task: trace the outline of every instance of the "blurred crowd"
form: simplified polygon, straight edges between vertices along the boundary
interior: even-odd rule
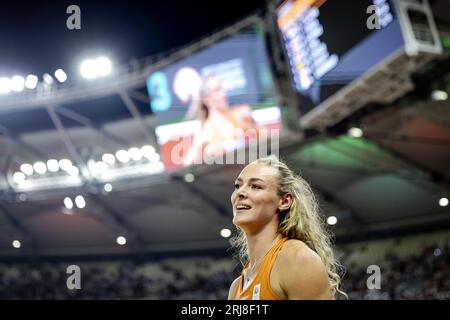
[[[230,258],[196,257],[194,258],[178,258],[155,261],[148,261],[141,263],[125,261],[43,264],[12,264],[0,263],[0,299],[226,299],[229,286],[240,270],[240,264]],[[371,290],[367,289],[367,279],[372,275],[367,272],[367,265],[347,261],[349,256],[354,253],[347,250],[341,252],[341,262],[346,270],[342,283],[342,287],[350,299],[363,299],[367,300],[380,299],[450,299],[450,249],[448,243],[444,245],[427,245],[412,255],[402,256],[390,251],[385,253],[379,264],[381,274],[380,289]],[[66,283],[71,274],[66,273],[66,268],[73,264],[79,265],[81,270],[81,290],[69,290]]]

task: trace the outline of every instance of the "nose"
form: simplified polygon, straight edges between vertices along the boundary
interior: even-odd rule
[[[242,188],[239,188],[236,192],[237,197],[241,199],[245,198],[247,197],[247,193],[244,187],[240,187]]]

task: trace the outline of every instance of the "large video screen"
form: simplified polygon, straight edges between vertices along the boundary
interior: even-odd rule
[[[265,129],[265,135],[271,137],[271,130],[281,130],[282,126],[281,116],[275,96],[275,92],[262,32],[258,25],[253,25],[219,41],[153,73],[147,78],[147,87],[151,101],[151,106],[158,123],[156,133],[162,156],[167,170],[201,163],[204,156],[218,157],[243,147],[252,140],[258,141],[261,132]]]
[[[304,115],[315,107],[319,105],[351,82],[357,79],[403,47],[404,41],[393,3],[387,0],[367,0],[349,1],[327,0],[287,0],[280,5],[277,10],[277,23],[282,35],[285,50],[290,66],[294,87],[300,96],[301,108]]]

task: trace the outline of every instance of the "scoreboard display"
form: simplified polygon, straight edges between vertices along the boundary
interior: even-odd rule
[[[368,0],[348,1],[326,0],[287,0],[278,7],[276,13],[277,24],[282,36],[283,44],[291,72],[293,86],[300,96],[300,109],[304,115],[335,94],[341,89],[366,73],[405,46],[401,28],[395,12],[394,2],[386,0]]]

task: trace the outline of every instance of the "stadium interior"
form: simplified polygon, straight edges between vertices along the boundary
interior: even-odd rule
[[[188,105],[174,83],[167,86],[171,96],[162,98],[160,88],[192,66],[203,76],[212,70],[228,85],[230,104],[249,103],[260,126],[281,128],[277,154],[310,183],[319,200],[324,223],[333,235],[336,254],[344,270],[342,287],[350,299],[365,300],[430,299],[450,299],[450,102],[450,2],[445,0],[419,1],[417,12],[431,14],[431,20],[405,14],[414,7],[408,0],[365,2],[390,3],[393,17],[381,29],[355,35],[355,42],[338,49],[331,41],[327,48],[338,56],[337,68],[346,68],[345,58],[367,49],[377,37],[390,37],[389,28],[398,23],[402,42],[359,73],[327,73],[311,86],[294,67],[283,29],[291,15],[284,16],[283,5],[314,1],[265,1],[261,9],[202,38],[170,51],[134,60],[122,66],[113,65],[111,74],[93,81],[70,79],[49,84],[42,80],[35,88],[0,95],[0,299],[226,299],[230,283],[238,276],[242,266],[230,250],[230,237],[236,234],[230,201],[234,180],[246,164],[219,162],[182,165],[168,162],[173,140],[196,128],[197,122],[180,118]],[[82,290],[69,290],[66,286],[68,265],[80,265],[82,276]],[[367,289],[368,269],[372,264],[381,268],[381,290]],[[338,0],[328,0],[319,8],[324,42],[335,35],[327,23],[327,5]],[[251,143],[230,152],[251,152]],[[315,100],[313,90],[320,87],[321,101]],[[368,16],[365,11],[360,14],[364,22]]]

